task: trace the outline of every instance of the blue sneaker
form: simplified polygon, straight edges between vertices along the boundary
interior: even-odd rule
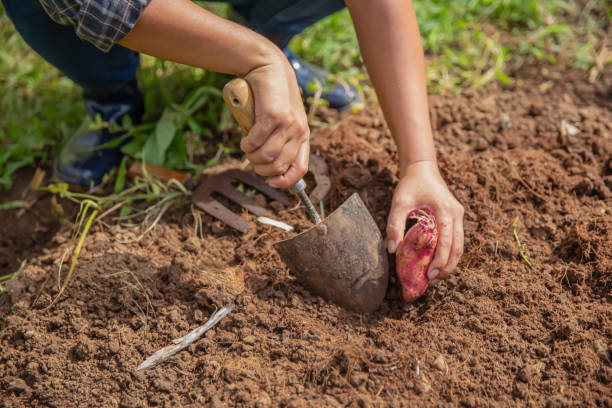
[[[111,147],[105,147],[109,142],[122,136],[123,132],[112,132],[106,128],[77,134],[66,144],[54,161],[54,175],[60,180],[70,184],[90,187],[100,184],[104,176],[113,168],[119,165],[123,157],[120,148],[130,140],[123,140],[119,145]],[[135,80],[118,89],[101,96],[94,97],[85,95],[85,102],[88,112],[94,117],[99,114],[102,120],[107,123],[120,125],[124,116],[130,116],[134,125],[140,123],[144,110],[144,101]]]
[[[304,98],[314,96],[315,92],[313,90],[312,85],[322,84],[321,85],[325,91],[321,96],[322,99],[326,100],[331,108],[341,111],[359,107],[362,103],[360,96],[356,88],[348,84],[345,86],[329,79],[333,75],[320,68],[306,62],[301,59],[292,51],[287,46],[283,50],[295,72],[298,85],[301,88]]]

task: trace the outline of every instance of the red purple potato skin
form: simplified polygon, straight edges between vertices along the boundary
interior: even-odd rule
[[[426,290],[430,282],[427,276],[427,271],[435,252],[438,236],[435,218],[429,209],[419,209],[410,213],[409,218],[417,219],[417,223],[408,230],[404,238],[398,246],[396,254],[396,270],[402,289],[402,295],[405,301],[412,302],[422,295]]]

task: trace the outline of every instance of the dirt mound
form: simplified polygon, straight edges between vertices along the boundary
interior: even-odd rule
[[[459,273],[412,305],[403,303],[394,277],[383,306],[373,315],[353,314],[310,294],[291,277],[271,246],[284,233],[253,223],[253,232],[242,236],[205,216],[204,239],[194,236],[189,210],[174,211],[151,236],[138,243],[120,244],[98,224],[87,239],[77,273],[62,300],[48,308],[57,291],[57,263],[65,248],[68,231],[49,229],[53,245],[42,251],[29,250],[33,264],[8,285],[9,293],[0,299],[0,406],[44,405],[49,406],[340,406],[611,406],[612,400],[612,115],[608,88],[558,81],[543,92],[535,81],[508,87],[496,84],[455,97],[431,97],[432,117],[442,171],[452,190],[465,206],[466,246]],[[333,188],[324,203],[328,212],[358,191],[383,232],[397,174],[394,145],[377,106],[358,114],[345,117],[313,133],[313,151],[322,156],[330,167]],[[142,373],[134,370],[144,358],[205,321],[215,309],[233,301],[238,307],[204,338],[160,367]],[[310,225],[305,213],[276,207],[276,216],[303,229]],[[520,257],[514,230],[528,252],[533,269]],[[25,254],[11,248],[15,256],[2,265],[17,265]],[[19,248],[12,244],[2,235],[0,247]]]

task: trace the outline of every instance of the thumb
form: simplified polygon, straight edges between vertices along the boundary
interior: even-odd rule
[[[407,217],[412,208],[407,202],[400,203],[394,200],[391,207],[387,224],[386,233],[387,248],[389,253],[395,253],[397,247],[404,237]]]

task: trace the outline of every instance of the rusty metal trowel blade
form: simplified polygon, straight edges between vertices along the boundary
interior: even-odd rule
[[[382,301],[385,295],[388,283],[388,258],[382,236],[375,222],[358,194],[354,194],[320,224],[290,239],[275,243],[274,247],[301,283],[312,292],[351,310],[366,312],[374,311]]]

